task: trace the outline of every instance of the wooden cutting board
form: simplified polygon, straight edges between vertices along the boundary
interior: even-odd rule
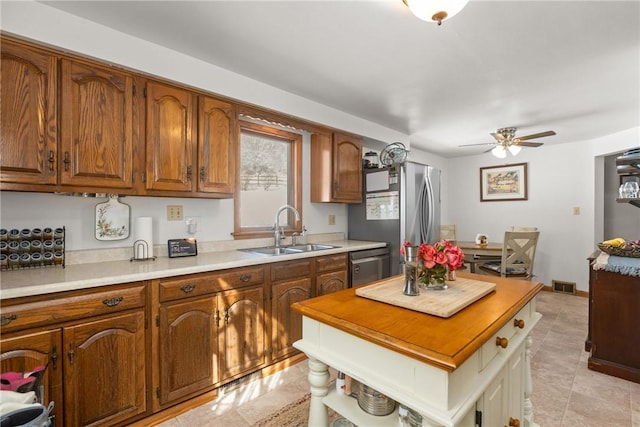
[[[407,296],[402,293],[404,278],[395,277],[375,284],[356,288],[356,295],[401,307],[445,318],[449,317],[496,289],[496,284],[467,278],[459,278],[449,283],[448,289],[440,290],[426,290],[421,288],[419,296]]]

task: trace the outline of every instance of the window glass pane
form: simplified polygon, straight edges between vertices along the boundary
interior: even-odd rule
[[[241,135],[240,203],[240,221],[242,227],[271,227],[274,222],[274,217],[278,208],[286,204],[291,204],[290,196],[291,174],[291,142],[284,139],[242,130]],[[289,215],[283,213],[280,219],[280,225],[287,226]]]

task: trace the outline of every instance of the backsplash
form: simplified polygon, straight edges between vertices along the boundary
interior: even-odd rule
[[[122,247],[121,248],[103,249],[92,249],[73,251],[67,251],[66,256],[66,265],[128,260],[132,258],[133,254],[133,247],[126,248]],[[260,239],[250,239],[222,241],[197,242],[198,246],[198,253],[229,251],[253,247],[272,246],[274,242],[272,238],[262,238]],[[308,235],[308,242],[312,243],[327,242],[346,239],[345,233],[339,232],[337,233],[325,233],[312,235]],[[159,257],[168,257],[168,251],[167,244],[162,244],[154,245],[154,254]],[[287,237],[283,244],[286,245],[291,243],[291,238]]]

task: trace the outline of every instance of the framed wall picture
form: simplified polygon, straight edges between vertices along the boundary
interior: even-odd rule
[[[505,201],[528,200],[527,183],[527,163],[513,164],[500,166],[484,167],[480,168],[480,183],[481,201]]]

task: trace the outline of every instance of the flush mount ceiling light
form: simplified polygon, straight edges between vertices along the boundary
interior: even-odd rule
[[[403,2],[417,18],[429,22],[437,22],[440,26],[443,21],[452,17],[462,10],[469,0],[403,0]]]

